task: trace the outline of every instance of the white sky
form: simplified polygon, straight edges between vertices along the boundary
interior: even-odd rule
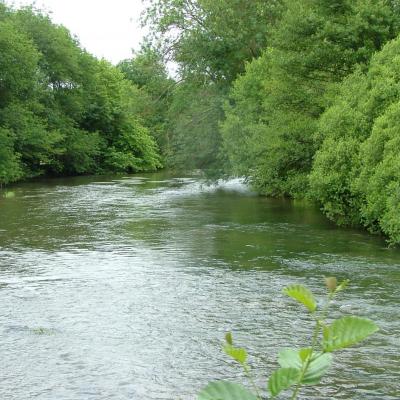
[[[34,2],[36,7],[51,12],[51,18],[53,22],[66,26],[72,33],[78,37],[81,44],[86,50],[100,58],[104,57],[115,64],[123,59],[132,57],[132,49],[138,50],[145,32],[140,26],[139,19],[143,6],[141,0],[114,0],[110,1],[102,0],[38,0]],[[7,4],[16,6],[32,4],[33,0],[6,0]]]

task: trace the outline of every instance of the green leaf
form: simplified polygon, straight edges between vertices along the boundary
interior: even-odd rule
[[[233,339],[232,334],[231,332],[227,332],[225,335],[225,339],[228,345],[233,345]]]
[[[336,288],[336,292],[338,292],[344,290],[348,285],[350,281],[347,279],[343,281],[342,281],[338,287]]]
[[[279,365],[283,368],[292,368],[301,369],[302,365],[302,361],[297,351],[292,349],[284,349],[279,352],[278,357],[278,361]]]
[[[300,349],[298,353],[302,362],[305,362],[308,358],[312,352],[312,349],[310,348],[302,348],[304,349]]]
[[[302,380],[302,384],[311,385],[318,383],[322,377],[327,371],[330,366],[332,361],[332,357],[330,354],[326,354],[319,352],[314,352],[310,362]],[[280,352],[278,358],[278,362],[282,368],[294,368],[300,370],[302,369],[304,364],[307,360],[311,353],[311,349],[302,349],[298,351],[290,349],[285,349]]]
[[[224,352],[228,355],[233,359],[243,365],[246,362],[247,358],[247,353],[245,349],[241,348],[236,348],[228,344],[224,347]]]
[[[301,303],[312,313],[316,310],[317,307],[316,302],[313,295],[309,289],[302,285],[298,285],[294,284],[296,285],[291,285],[284,289],[285,294]]]
[[[226,381],[218,381],[209,383],[198,395],[198,400],[257,400],[257,397],[253,393],[249,391],[244,387],[242,385]]]
[[[323,347],[324,351],[329,352],[351,346],[360,342],[378,330],[378,326],[370,320],[358,317],[351,316],[347,316],[334,321],[331,325],[324,328],[324,332]]]
[[[300,375],[300,370],[293,368],[281,368],[273,372],[273,373],[269,379],[268,384],[268,388],[270,392],[273,397],[277,396],[282,390],[286,390],[291,386],[297,383]]]
[[[322,377],[326,373],[330,366],[332,362],[332,355],[328,353],[314,353],[312,357],[311,361],[304,376],[302,380],[302,384],[309,385],[314,385],[319,383]]]

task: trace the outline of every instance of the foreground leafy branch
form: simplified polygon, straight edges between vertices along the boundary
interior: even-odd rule
[[[324,306],[319,310],[314,296],[310,290],[304,286],[296,284],[286,287],[283,292],[288,296],[305,306],[314,319],[315,323],[310,347],[298,349],[284,349],[279,352],[278,361],[280,368],[273,372],[268,380],[267,389],[271,399],[275,398],[284,390],[293,389],[291,400],[296,400],[303,386],[308,385],[316,385],[327,372],[332,362],[332,352],[357,344],[378,330],[377,325],[371,320],[354,316],[346,316],[336,320],[329,324],[326,322],[331,302],[336,294],[346,288],[348,284],[347,280],[338,285],[335,277],[325,278],[328,293]],[[252,388],[252,392],[240,384],[225,381],[210,382],[198,395],[198,400],[262,400],[261,392],[253,380],[250,367],[247,362],[248,355],[245,349],[234,346],[231,333],[227,333],[225,338],[226,342],[224,349],[225,353],[242,366]]]

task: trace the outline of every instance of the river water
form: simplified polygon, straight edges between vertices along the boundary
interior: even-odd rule
[[[241,372],[220,350],[225,331],[233,331],[237,344],[247,347],[257,382],[265,387],[266,377],[275,366],[279,348],[305,345],[310,336],[310,322],[305,312],[282,294],[282,288],[291,283],[305,283],[318,295],[324,295],[323,276],[351,279],[351,285],[334,304],[333,316],[341,314],[367,316],[379,324],[380,331],[359,347],[339,353],[323,385],[304,391],[302,399],[400,399],[400,293],[400,251],[386,248],[383,240],[358,231],[339,229],[327,222],[317,209],[301,203],[262,198],[252,194],[240,180],[208,186],[196,177],[176,178],[163,174],[141,176],[58,179],[17,185],[0,196],[0,400],[27,400],[196,399],[195,393],[211,379],[243,380]]]

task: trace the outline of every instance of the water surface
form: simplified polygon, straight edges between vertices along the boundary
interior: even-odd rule
[[[323,294],[322,278],[332,275],[353,281],[351,286],[334,305],[334,315],[341,313],[370,317],[379,324],[381,330],[360,347],[340,353],[323,386],[306,391],[302,399],[399,399],[400,299],[400,251],[386,248],[383,240],[358,231],[338,229],[323,218],[317,209],[307,205],[259,197],[253,194],[238,180],[211,186],[194,177],[176,178],[161,174],[143,176],[59,179],[17,185],[0,195],[0,399],[5,400],[54,400],[195,399],[195,393],[211,379],[242,379],[241,372],[220,351],[224,332],[233,331],[238,344],[248,348],[258,382],[264,386],[266,376],[274,367],[279,348],[305,345],[310,335],[309,321],[303,310],[281,295],[282,288],[291,283],[305,283],[318,294]]]

